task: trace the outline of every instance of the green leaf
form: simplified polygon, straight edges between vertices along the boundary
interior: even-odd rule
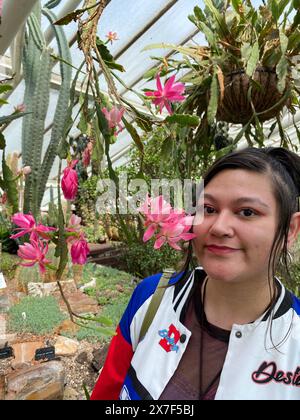
[[[170,136],[168,136],[164,141],[161,148],[161,156],[162,160],[170,159],[170,155],[171,157],[173,154],[174,141],[172,137]]]
[[[6,148],[6,143],[5,138],[2,132],[0,132],[0,150],[4,150],[5,146]]]
[[[65,140],[66,139],[62,140],[58,148],[58,149],[57,153],[61,160],[66,159],[68,159],[67,158],[69,151],[70,147],[67,141]]]
[[[292,32],[289,37],[289,39],[287,49],[288,50],[298,49],[300,44],[300,33],[294,32]],[[299,25],[300,23],[300,11],[299,13]]]
[[[284,91],[286,84],[286,79],[288,72],[289,64],[287,59],[285,55],[287,49],[288,43],[288,39],[286,35],[281,31],[279,32],[280,42],[280,43],[282,55],[276,67],[276,73],[278,78],[277,87],[279,92],[281,93]]]
[[[0,94],[2,94],[6,92],[11,91],[13,89],[11,85],[3,84],[2,86],[0,83]]]
[[[277,87],[278,90],[281,94],[284,90],[286,85],[286,78],[288,71],[289,64],[287,58],[284,56],[282,56],[279,62],[276,67],[276,73],[278,78]]]
[[[216,8],[211,0],[204,0],[204,2],[209,10],[212,16],[215,21],[219,34],[222,38],[226,38],[230,35],[226,22],[225,18],[223,17],[217,8]]]
[[[109,61],[105,61],[106,64],[108,68],[117,70],[121,72],[125,72],[126,71],[124,67],[123,66],[119,64],[114,61],[113,62]]]
[[[87,118],[86,120],[85,112],[81,112],[80,119],[80,120],[77,126],[78,130],[83,134],[85,134],[87,133],[88,125]]]
[[[88,391],[87,387],[85,383],[82,384],[83,387],[86,399],[87,400],[89,401],[90,399],[90,395]]]
[[[276,22],[278,22],[279,17],[280,15],[279,11],[278,2],[277,0],[271,0],[270,2],[270,6],[273,17]]]
[[[257,40],[252,47],[251,52],[247,65],[246,70],[246,74],[251,78],[257,66],[259,59],[259,45]]]
[[[236,12],[236,13],[240,14],[240,8],[242,5],[242,1],[240,0],[232,0],[231,2],[233,7]]]
[[[86,10],[82,9],[78,9],[78,10],[68,14],[62,18],[53,23],[56,25],[61,25],[59,26],[67,25],[73,21],[73,20],[76,21],[82,14]]]
[[[9,204],[11,205],[14,213],[18,212],[18,192],[15,179],[11,170],[6,163],[5,158],[5,154],[3,151],[2,162],[2,167],[3,179],[5,187],[5,191],[7,192],[7,196]]]
[[[22,117],[26,115],[31,114],[31,112],[27,112],[23,113],[19,112],[21,113],[15,113],[11,115],[0,117],[0,126],[4,124],[10,123],[10,122],[14,120]]]
[[[143,75],[143,79],[153,79],[156,75],[158,71],[157,68],[153,68],[149,70]]]
[[[295,29],[299,26],[300,22],[300,9],[299,11],[300,5],[298,9],[298,10],[295,16],[294,17],[293,23],[292,24],[292,28]]]
[[[252,49],[251,44],[247,42],[246,42],[242,44],[241,49],[241,57],[243,61],[245,66],[248,62],[249,61]]]
[[[96,104],[97,116],[99,128],[103,136],[108,140],[110,139],[110,132],[107,121],[104,114],[103,113],[99,104],[97,102]]]
[[[216,37],[212,30],[204,23],[202,22],[200,23],[199,24],[199,28],[204,34],[209,45],[217,49]]]
[[[104,42],[97,38],[96,45],[101,57],[107,66],[112,69],[118,70],[122,72],[125,72],[125,70],[123,66],[119,64],[116,63],[114,59]]]
[[[290,2],[290,0],[280,0],[278,6],[279,18],[282,15],[286,7]]]
[[[84,316],[84,317],[86,320],[96,322],[104,325],[110,327],[108,326],[113,326],[114,324],[112,320],[106,317],[101,315],[98,315],[94,317],[90,316]]]
[[[152,124],[151,120],[144,117],[145,116],[140,117],[138,116],[135,121],[136,123],[143,131],[148,132],[152,132]]]
[[[199,6],[195,6],[194,9],[194,13],[196,18],[201,22],[206,22],[207,19],[203,12],[200,8]]]
[[[134,141],[136,145],[142,154],[144,153],[144,146],[138,133],[134,126],[130,123],[123,117],[122,120],[125,126],[125,127]]]
[[[300,0],[293,0],[293,6],[295,9],[299,9],[300,7]]]
[[[218,90],[218,81],[216,72],[213,73],[212,80],[210,90],[210,97],[208,106],[207,111],[207,119],[209,124],[212,124],[215,118],[217,112],[218,104],[218,99],[219,95]]]
[[[183,127],[196,127],[198,126],[200,122],[200,118],[198,116],[185,114],[174,114],[165,118],[164,122],[169,123],[176,123]]]

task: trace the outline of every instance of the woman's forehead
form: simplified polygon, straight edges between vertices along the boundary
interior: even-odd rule
[[[242,169],[226,169],[214,176],[205,187],[203,193],[206,198],[214,199],[241,200],[241,198],[249,198],[253,199],[256,198],[262,200],[268,205],[275,203],[275,197],[273,191],[272,181],[269,175]]]

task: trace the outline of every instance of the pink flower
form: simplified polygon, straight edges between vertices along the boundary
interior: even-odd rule
[[[164,243],[168,243],[171,247],[177,250],[181,250],[180,246],[177,243],[181,240],[187,241],[192,239],[196,237],[196,235],[192,233],[186,233],[190,230],[193,220],[194,216],[179,216],[177,220],[174,219],[169,222],[164,224],[161,229],[160,233],[157,235],[157,239],[154,245],[154,249],[159,249]]]
[[[30,233],[30,240],[38,241],[39,236],[49,241],[49,232],[56,231],[56,228],[48,227],[41,224],[37,224],[33,216],[29,214],[17,213],[12,217],[12,222],[20,227],[15,229],[20,232],[9,237],[12,239],[15,239]]]
[[[14,111],[18,113],[21,112],[25,112],[26,109],[25,104],[21,103],[23,104],[20,104],[15,107],[14,106]]]
[[[160,226],[170,218],[172,210],[172,208],[163,198],[163,196],[159,196],[151,200],[147,195],[146,202],[140,209],[146,216],[145,225],[148,229],[144,232],[143,241],[145,242],[149,240],[154,234],[156,230],[160,228]]]
[[[71,215],[68,225],[68,229],[69,228],[76,230],[80,229],[81,225],[80,226],[82,218],[74,214]]]
[[[67,232],[71,232],[75,234],[74,235],[68,236],[66,240],[67,244],[71,244],[79,238],[81,233],[81,227],[82,229],[81,222],[81,218],[77,216],[74,214],[73,213],[69,221],[68,226],[66,229]]]
[[[18,255],[19,257],[28,262],[27,263],[23,263],[20,265],[29,267],[33,266],[37,263],[39,264],[39,268],[41,273],[45,273],[47,264],[51,264],[51,261],[45,258],[48,251],[48,246],[46,243],[44,247],[43,241],[38,241],[32,240],[31,243],[26,243],[23,245],[19,246]]]
[[[107,35],[105,36],[107,37],[109,42],[113,43],[113,41],[115,41],[119,39],[117,36],[118,36],[116,32],[109,31]]]
[[[118,135],[124,128],[120,123],[122,119],[123,115],[126,109],[122,107],[120,110],[116,107],[114,107],[109,111],[105,108],[101,109],[108,123],[109,128],[114,130],[115,132],[117,125],[120,129],[114,134]]]
[[[83,235],[81,235],[79,239],[75,240],[72,244],[71,249],[71,256],[73,264],[76,264],[83,265],[87,262],[87,257],[90,251],[87,241],[85,240]]]
[[[93,147],[93,146],[92,142],[89,142],[83,153],[82,158],[84,167],[88,167],[90,163],[91,158],[91,154]]]
[[[20,175],[25,175],[23,176],[29,175],[32,171],[30,166],[26,166],[22,168],[18,173]]]
[[[187,216],[183,210],[177,210],[172,208],[170,204],[165,201],[162,196],[152,199],[147,195],[146,202],[140,207],[139,211],[145,214],[145,224],[148,228],[145,232],[143,238],[144,242],[148,241],[154,234],[157,234],[154,246],[155,249],[159,249],[164,243],[168,243],[172,247],[177,250],[182,250],[178,244],[180,240],[187,241],[196,237],[196,235],[188,232],[191,228],[193,222],[194,216]]]
[[[74,200],[77,194],[78,188],[78,177],[77,172],[73,169],[78,162],[78,160],[74,160],[74,161],[69,162],[68,167],[64,169],[63,173],[63,177],[61,183],[62,190],[65,198],[67,200]]]
[[[4,192],[1,197],[0,200],[0,204],[4,204],[2,205],[6,204],[7,200],[7,194],[8,193]]]
[[[185,86],[183,83],[174,83],[175,79],[175,75],[169,78],[163,88],[161,82],[159,75],[158,74],[156,78],[157,86],[157,91],[148,91],[144,94],[149,97],[154,97],[152,101],[154,105],[159,106],[160,112],[161,114],[163,107],[166,107],[170,115],[173,113],[170,104],[173,102],[180,102],[185,100],[185,97],[181,95],[184,92]]]

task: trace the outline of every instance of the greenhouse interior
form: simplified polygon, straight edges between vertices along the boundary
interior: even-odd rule
[[[0,400],[153,400],[300,399],[300,375],[296,356],[300,340],[300,33],[300,0],[0,0]],[[131,414],[135,412],[115,412],[106,404],[103,414]],[[184,415],[198,412],[196,406],[188,405]]]

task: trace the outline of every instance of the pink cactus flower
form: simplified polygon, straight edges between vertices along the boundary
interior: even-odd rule
[[[14,108],[15,112],[19,113],[20,112],[25,112],[26,110],[25,104],[21,103],[23,104],[20,104],[15,107]]]
[[[180,240],[187,241],[196,237],[196,235],[192,233],[188,233],[193,223],[194,216],[188,216],[181,210],[173,209],[170,204],[165,201],[162,195],[152,199],[147,195],[146,202],[138,210],[145,215],[145,226],[149,228],[144,232],[143,240],[144,242],[148,241],[152,236],[156,234],[156,240],[154,246],[155,249],[159,249],[164,243],[168,243],[172,247],[177,250],[182,250],[178,244]]]
[[[39,265],[40,273],[45,274],[47,264],[51,264],[51,261],[45,258],[48,251],[48,247],[47,243],[45,244],[41,241],[36,241],[32,240],[31,243],[26,243],[23,245],[19,246],[18,255],[20,258],[28,262],[20,264],[27,267],[34,266],[37,262]]]
[[[72,263],[75,264],[83,265],[86,263],[88,254],[89,254],[90,250],[87,242],[82,234],[79,239],[75,240],[72,244],[71,249],[71,253]]]
[[[69,228],[76,230],[80,229],[81,225],[81,218],[74,214],[71,215],[68,225],[68,229]]]
[[[153,97],[152,101],[154,105],[159,106],[160,114],[165,106],[171,116],[172,112],[171,106],[171,102],[181,102],[185,100],[185,96],[181,96],[185,89],[185,85],[179,82],[175,84],[175,75],[169,78],[163,88],[159,75],[158,74],[156,78],[157,90],[155,91],[148,91],[144,94],[149,97]]]
[[[91,155],[93,148],[93,143],[91,142],[89,142],[82,155],[82,159],[84,167],[88,167],[90,163],[91,159]]]
[[[147,196],[146,203],[139,209],[144,213],[146,217],[145,222],[145,226],[149,228],[144,232],[143,240],[144,242],[148,241],[160,227],[161,225],[169,219],[172,213],[172,208],[163,198],[163,196],[159,196],[151,200]]]
[[[196,235],[192,233],[186,233],[190,230],[194,216],[187,216],[185,217],[179,217],[177,220],[173,219],[173,221],[164,224],[161,229],[159,234],[157,236],[157,240],[155,241],[154,248],[159,249],[164,243],[168,243],[171,247],[177,250],[181,250],[181,247],[177,244],[181,240],[187,241],[196,237]]]
[[[104,114],[107,121],[110,129],[116,130],[116,126],[120,129],[114,134],[117,135],[125,128],[121,125],[121,122],[123,115],[125,111],[125,108],[118,109],[118,108],[114,106],[109,112],[105,107],[102,110],[103,114]]]
[[[112,45],[113,41],[119,40],[118,35],[116,32],[109,31],[107,35],[105,36],[107,37],[109,42],[110,42]]]
[[[68,236],[66,240],[67,244],[71,244],[79,238],[81,233],[81,227],[82,229],[81,222],[81,218],[77,216],[74,214],[72,214],[69,221],[68,226],[66,229],[67,232],[70,232],[74,234],[75,235]]]
[[[1,197],[0,200],[0,204],[4,205],[5,203],[6,205],[7,199],[7,194],[8,193],[4,192]]]
[[[74,170],[74,168],[78,162],[78,160],[74,160],[70,162],[69,161],[68,167],[64,169],[61,183],[61,187],[65,198],[67,200],[74,200],[76,197],[78,189],[78,176],[76,170]]]
[[[25,175],[23,176],[29,175],[32,171],[30,166],[26,166],[22,168],[18,173],[20,175]]]
[[[56,228],[48,227],[41,224],[36,224],[34,217],[30,214],[17,213],[12,216],[12,222],[20,228],[14,229],[19,232],[15,234],[10,236],[11,239],[15,239],[30,233],[30,240],[38,241],[39,237],[49,240],[50,238],[50,232],[58,230]]]

